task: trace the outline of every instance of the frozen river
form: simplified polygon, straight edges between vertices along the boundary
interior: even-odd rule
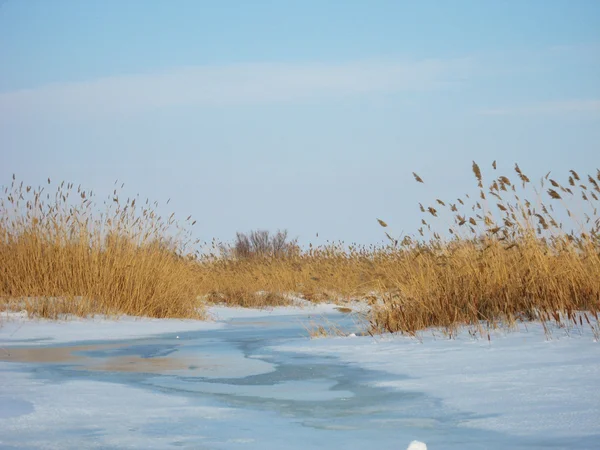
[[[600,440],[599,345],[584,333],[547,342],[541,334],[531,330],[524,338],[515,333],[488,341],[431,339],[421,342],[405,338],[346,337],[309,340],[306,328],[314,320],[335,324],[348,332],[358,331],[352,317],[332,310],[318,312],[285,310],[278,314],[263,312],[229,314],[225,311],[214,327],[175,326],[168,333],[156,326],[157,335],[146,329],[138,337],[127,321],[108,326],[109,338],[99,339],[93,325],[82,322],[54,324],[7,322],[0,329],[0,431],[0,449],[165,448],[216,449],[305,449],[309,448],[378,449],[405,449],[411,440],[425,441],[430,449],[598,448]],[[519,401],[519,396],[532,392],[526,383],[537,380],[543,399]],[[499,367],[485,366],[490,350]],[[439,364],[439,375],[430,372]],[[72,334],[67,328],[82,327]],[[474,367],[465,370],[465,360]],[[452,362],[464,367],[457,371]]]

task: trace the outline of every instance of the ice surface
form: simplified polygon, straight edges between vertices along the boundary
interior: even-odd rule
[[[201,382],[190,382],[174,378],[159,377],[161,378],[149,380],[148,383],[154,386],[173,388],[182,391],[231,395],[242,397],[255,397],[263,399],[290,400],[308,402],[324,402],[336,399],[343,399],[354,396],[353,392],[340,390],[331,390],[337,384],[333,381],[312,379],[305,381],[286,382],[264,385],[237,385]]]
[[[8,416],[1,416],[0,448],[6,445],[20,446],[25,444],[29,448],[98,448],[102,447],[121,448],[135,447],[140,448],[163,448],[177,440],[186,438],[170,432],[162,435],[152,431],[178,426],[177,421],[201,423],[222,419],[236,412],[229,408],[205,405],[183,398],[114,383],[80,380],[64,382],[35,379],[33,375],[12,371],[9,363],[0,363],[0,399],[4,400],[7,390],[20,400],[19,410]],[[22,407],[25,403],[34,407]]]
[[[555,329],[549,341],[540,324],[521,325],[520,331],[507,333],[500,331],[492,332],[490,339],[475,339],[464,331],[456,340],[424,334],[421,340],[398,336],[391,337],[342,339],[334,338],[292,343],[277,347],[278,351],[292,351],[318,355],[335,356],[345,362],[399,376],[395,379],[371,382],[376,386],[389,387],[405,392],[421,392],[440,399],[449,412],[467,412],[477,415],[463,421],[460,426],[485,429],[525,436],[540,435],[559,438],[571,436],[600,436],[600,391],[594,387],[600,377],[600,344],[594,341],[592,333],[587,329],[570,331]]]
[[[453,340],[425,335],[420,340],[402,337],[361,337],[352,317],[335,311],[333,305],[321,305],[308,311],[282,307],[273,310],[213,309],[216,322],[135,320],[128,317],[116,322],[104,319],[68,321],[57,323],[12,317],[0,330],[0,448],[78,449],[82,448],[291,449],[324,448],[364,449],[376,446],[378,450],[416,448],[417,441],[426,442],[429,449],[466,449],[597,448],[600,432],[600,400],[597,381],[600,370],[600,348],[589,332],[555,330],[552,341],[546,340],[542,328],[532,323],[518,333],[493,333],[489,342],[464,333]],[[359,336],[343,338],[308,339],[306,325],[323,315],[323,323],[333,323]]]

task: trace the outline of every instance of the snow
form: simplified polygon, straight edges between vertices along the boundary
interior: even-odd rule
[[[352,319],[327,303],[306,308],[282,307],[258,310],[215,306],[208,311],[213,321],[138,319],[133,317],[77,319],[56,322],[32,319],[21,313],[3,314],[0,327],[0,448],[164,448],[168,447],[226,449],[332,448],[359,449],[376,444],[379,449],[457,449],[594,448],[600,436],[600,393],[596,384],[600,373],[600,345],[589,328],[553,328],[549,337],[540,324],[522,324],[517,331],[495,330],[489,338],[474,337],[465,329],[452,339],[432,329],[414,338],[398,335],[362,336],[357,327],[346,337],[308,339],[306,322],[322,319],[335,324]]]
[[[26,311],[16,312],[1,312],[0,317],[0,346],[61,344],[73,342],[132,339],[164,334],[216,329],[224,327],[226,322],[234,319],[247,318],[310,315],[318,316],[337,312],[338,305],[325,303],[319,304],[310,304],[300,306],[287,306],[256,309],[252,308],[217,306],[208,308],[209,321],[170,319],[158,319],[123,316],[113,319],[99,315],[93,318],[84,319],[73,316],[64,320],[56,321],[28,318]]]
[[[490,430],[524,436],[543,435],[548,437],[587,436],[600,435],[600,391],[596,388],[600,373],[600,347],[589,330],[555,330],[548,340],[541,324],[520,325],[520,330],[511,332],[497,331],[491,333],[490,339],[476,339],[464,332],[454,339],[423,333],[420,339],[398,336],[342,338],[329,338],[288,344],[276,347],[276,351],[288,351],[336,357],[347,363],[395,375],[395,380],[373,381],[375,386],[392,388],[405,392],[422,392],[440,399],[449,412],[468,412],[478,417],[465,420],[461,426]]]
[[[158,393],[117,384],[92,381],[70,381],[66,383],[45,383],[29,375],[11,371],[10,363],[0,363],[0,386],[11,386],[13,393],[6,393],[7,389],[0,388],[0,402],[4,415],[0,411],[0,421],[2,428],[0,435],[0,449],[9,444],[16,445],[20,441],[19,436],[28,437],[27,448],[63,449],[68,448],[79,448],[74,434],[88,435],[84,448],[137,448],[158,449],[167,447],[173,440],[173,435],[162,436],[149,432],[151,427],[175,426],[175,421],[194,422],[218,421],[235,414],[235,409],[196,404],[185,398]]]
[[[180,332],[217,329],[225,326],[220,323],[191,320],[139,318],[123,316],[115,320],[99,316],[94,318],[86,319],[71,317],[65,320],[53,321],[42,319],[30,319],[5,313],[0,320],[0,346],[61,344],[71,342],[116,340],[138,338],[161,334]]]
[[[320,303],[316,304],[304,301],[298,306],[283,306],[263,308],[259,309],[253,308],[231,307],[225,306],[215,306],[208,308],[209,316],[215,320],[222,321],[226,321],[234,319],[246,318],[269,317],[304,315],[317,315],[329,314],[338,312],[339,305],[330,303]]]

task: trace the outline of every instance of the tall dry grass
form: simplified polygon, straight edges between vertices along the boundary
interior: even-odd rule
[[[522,319],[554,320],[564,325],[564,321],[597,322],[600,305],[600,219],[597,213],[600,177],[600,172],[582,177],[572,170],[563,185],[547,174],[535,187],[519,167],[515,166],[516,182],[504,175],[497,176],[485,187],[480,167],[474,163],[472,168],[478,188],[476,198],[467,195],[453,202],[438,199],[433,206],[421,206],[423,226],[416,235],[397,240],[388,234],[389,245],[362,247],[340,243],[307,250],[279,258],[222,258],[215,256],[202,267],[202,291],[210,293],[209,298],[231,303],[260,304],[268,297],[255,294],[260,291],[271,293],[273,300],[293,291],[310,300],[366,299],[373,304],[370,320],[373,332],[400,331],[411,333],[432,326],[440,326],[452,330],[460,324],[509,323]],[[449,217],[451,225],[443,234],[433,221]],[[386,222],[377,219],[382,227],[387,227]],[[586,311],[581,317],[574,314],[578,311]],[[416,173],[416,182],[424,182]]]
[[[225,251],[222,243],[213,242],[213,251],[207,254],[193,253],[194,243],[186,225],[178,228],[173,218],[161,219],[150,204],[139,205],[136,200],[120,201],[117,192],[103,205],[104,210],[83,191],[62,183],[52,195],[14,183],[0,205],[0,297],[4,303],[19,302],[31,313],[51,317],[63,312],[86,314],[90,312],[121,313],[159,317],[198,317],[198,306],[212,302],[250,306],[287,304],[294,295],[313,301],[363,299],[372,304],[370,319],[371,332],[413,332],[436,325],[452,330],[463,324],[492,324],[532,319],[597,323],[600,306],[600,220],[597,214],[600,172],[583,177],[571,170],[563,184],[548,175],[535,186],[517,165],[514,180],[500,174],[485,186],[480,166],[472,164],[478,190],[476,197],[465,196],[455,201],[438,199],[433,206],[421,206],[423,227],[415,234],[398,240],[389,234],[387,244],[376,246],[346,245],[342,242],[304,249],[278,235],[275,248],[264,233],[255,234],[257,247],[270,250],[253,252],[254,244],[238,236],[243,251]],[[435,220],[451,222],[443,233]],[[388,224],[378,219],[383,228]]]
[[[460,324],[494,324],[500,321],[511,323],[518,319],[553,320],[562,325],[570,321],[579,324],[597,322],[600,302],[600,219],[597,213],[600,178],[600,171],[582,178],[574,171],[570,171],[567,183],[561,184],[548,174],[540,180],[539,186],[531,186],[530,178],[515,164],[516,182],[503,175],[495,177],[486,189],[479,165],[474,162],[472,167],[478,189],[477,199],[466,197],[449,203],[438,198],[434,206],[420,206],[422,212],[435,220],[440,214],[437,209],[445,208],[454,218],[448,232],[450,239],[442,237],[424,217],[420,231],[423,240],[407,240],[394,257],[395,263],[385,268],[384,280],[393,280],[393,288],[381,291],[383,301],[373,309],[372,325],[375,330],[414,332],[432,326],[442,326],[451,330]],[[419,175],[413,174],[418,182],[423,182]],[[576,311],[587,311],[582,315],[576,315]],[[525,194],[533,194],[531,201]]]
[[[98,313],[138,315],[156,317],[203,317],[197,300],[193,261],[185,254],[190,242],[190,235],[174,221],[173,216],[165,220],[155,212],[156,204],[140,203],[138,198],[121,200],[116,189],[108,200],[99,206],[93,193],[75,187],[69,183],[60,183],[53,192],[49,192],[50,178],[47,187],[34,188],[17,183],[13,175],[12,185],[4,190],[4,196],[0,201],[0,300],[7,307],[27,310],[30,314],[53,318],[63,313],[82,315]]]

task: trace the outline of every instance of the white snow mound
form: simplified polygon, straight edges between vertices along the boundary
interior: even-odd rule
[[[410,443],[407,449],[408,450],[427,450],[427,446],[425,443],[418,441],[415,440]]]

